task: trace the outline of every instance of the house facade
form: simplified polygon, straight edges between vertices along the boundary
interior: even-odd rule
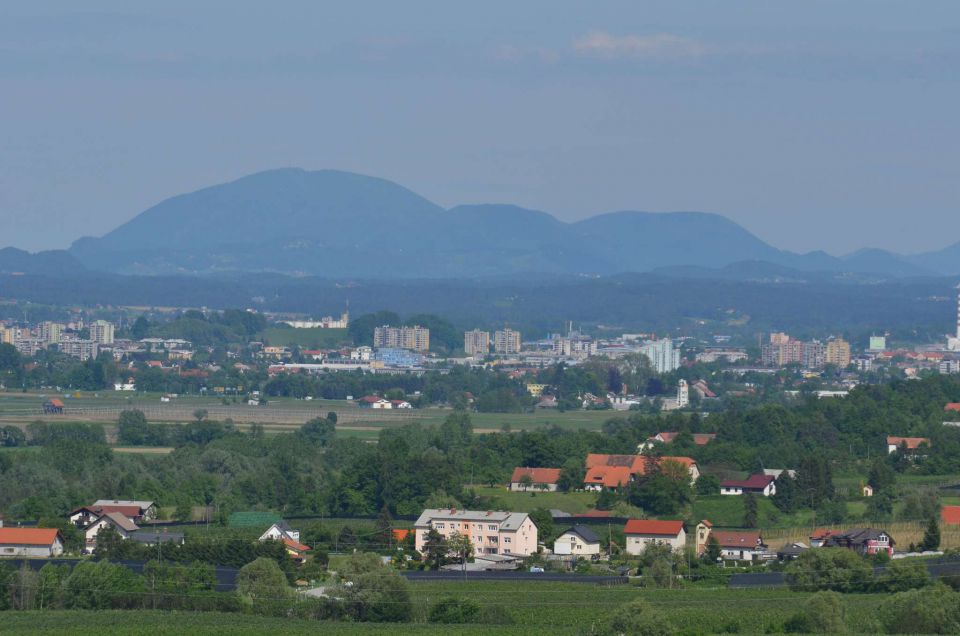
[[[557,490],[559,480],[561,471],[559,468],[538,468],[518,467],[513,470],[510,482],[510,490],[514,491],[541,490],[553,492]]]
[[[638,520],[632,519],[627,521],[623,531],[625,538],[625,551],[632,556],[642,554],[647,545],[652,543],[668,545],[674,550],[682,550],[686,544],[686,534],[682,521]]]
[[[584,479],[584,488],[591,491],[616,490],[635,482],[638,477],[674,464],[685,469],[690,476],[691,485],[700,475],[697,464],[692,458],[668,456],[658,457],[639,455],[622,455],[588,454],[585,463],[586,471]]]
[[[900,450],[906,450],[907,452],[914,453],[921,449],[922,446],[929,447],[931,442],[928,438],[918,437],[908,437],[888,436],[886,439],[888,454],[892,454]]]
[[[415,533],[415,549],[422,553],[430,531],[435,529],[442,537],[447,538],[456,533],[469,537],[477,555],[489,555],[493,554],[527,556],[537,552],[538,529],[527,513],[518,513],[499,511],[476,511],[452,509],[426,509],[420,516],[414,525]]]
[[[6,528],[0,527],[0,557],[9,558],[19,557],[50,558],[60,556],[64,550],[64,543],[63,538],[57,529],[33,528]]]
[[[726,495],[739,496],[748,493],[768,497],[776,494],[775,477],[771,475],[755,474],[749,477],[745,480],[726,480],[721,483],[720,495]]]
[[[601,543],[599,537],[590,529],[582,525],[578,525],[570,528],[562,533],[555,541],[553,550],[556,555],[564,555],[599,557],[601,550]]]
[[[133,533],[140,529],[134,522],[120,513],[113,512],[109,512],[102,515],[87,526],[83,530],[86,548],[89,550],[95,549],[97,542],[99,533],[106,528],[113,528],[122,539],[127,539]]]
[[[713,531],[712,535],[717,541],[721,550],[721,558],[726,560],[751,561],[762,559],[767,547],[763,542],[762,537],[759,531]]]
[[[880,553],[885,553],[889,556],[893,556],[895,542],[889,534],[882,530],[871,528],[857,528],[842,532],[832,533],[826,537],[823,547],[840,547],[853,550],[862,555],[874,555]]]

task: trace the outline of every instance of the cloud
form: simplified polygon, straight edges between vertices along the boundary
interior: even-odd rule
[[[629,34],[620,36],[601,31],[592,31],[574,40],[574,48],[577,54],[610,58],[695,58],[704,54],[705,48],[699,41],[669,33],[661,33],[646,35]]]

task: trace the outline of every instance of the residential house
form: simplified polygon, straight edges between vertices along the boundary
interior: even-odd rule
[[[527,513],[496,511],[475,511],[452,509],[425,509],[414,525],[416,536],[415,547],[417,551],[422,553],[430,530],[436,530],[444,539],[456,533],[469,537],[474,547],[475,554],[498,554],[528,556],[536,552],[538,535],[536,526]]]
[[[733,495],[737,496],[750,493],[767,497],[774,495],[776,491],[775,483],[776,479],[773,475],[755,474],[749,477],[745,480],[726,480],[721,483],[720,495]]]
[[[70,513],[69,520],[78,527],[85,527],[104,514],[110,512],[118,513],[137,523],[148,522],[156,516],[157,509],[154,503],[150,501],[104,500],[98,500],[93,504],[75,509]]]
[[[557,468],[538,468],[518,467],[514,469],[511,477],[510,490],[514,491],[543,490],[552,492],[557,490],[557,484],[560,477],[561,469]]]
[[[824,547],[841,547],[854,550],[862,555],[874,555],[881,552],[886,552],[888,556],[893,556],[895,541],[889,534],[884,531],[871,528],[856,528],[843,532],[831,533],[824,542]]]
[[[765,554],[767,546],[763,542],[760,531],[713,531],[712,535],[717,541],[721,550],[721,558],[728,560],[748,561],[759,560]]]
[[[707,520],[701,520],[697,525],[695,531],[695,539],[696,553],[699,557],[706,550],[706,546],[713,527],[711,523]]]
[[[392,409],[393,405],[391,401],[377,396],[365,396],[358,401],[360,408],[385,409]]]
[[[306,553],[312,548],[300,542],[300,532],[291,528],[284,519],[272,524],[259,538],[259,542],[272,541],[279,541],[283,543],[289,555],[294,561],[302,563],[306,558]]]
[[[815,548],[824,547],[828,538],[836,531],[824,528],[818,528],[809,536],[811,547]]]
[[[590,529],[582,525],[576,525],[563,532],[556,540],[553,548],[554,554],[561,555],[587,556],[594,558],[600,556],[601,546],[600,538]]]
[[[915,452],[923,446],[930,447],[930,439],[921,437],[909,437],[887,436],[886,441],[889,455],[905,448],[909,452]]]
[[[786,544],[777,550],[777,559],[780,561],[788,561],[796,559],[803,553],[811,548],[802,542],[796,542],[794,543]]]
[[[685,467],[693,484],[700,474],[695,461],[688,457],[674,457],[670,456],[658,457],[639,455],[620,455],[588,454],[586,461],[586,472],[584,480],[584,489],[597,491],[605,489],[616,490],[636,481],[638,476],[642,476],[664,467],[668,463],[673,463]]]
[[[111,528],[117,532],[121,539],[126,539],[140,528],[131,519],[117,512],[106,512],[83,529],[86,547],[89,551],[96,547],[99,532],[106,528]]]
[[[686,544],[686,534],[682,521],[666,520],[645,520],[629,519],[624,527],[625,549],[628,555],[640,555],[649,543],[668,545],[674,550],[682,550]]]
[[[678,432],[658,432],[657,434],[649,438],[638,446],[638,452],[648,448],[653,448],[657,443],[661,443],[665,444],[673,442],[680,433]],[[710,433],[693,433],[692,436],[694,443],[699,446],[703,446],[709,443],[715,439],[716,434]]]
[[[25,557],[48,558],[60,556],[64,550],[64,541],[58,529],[34,528],[8,528],[0,527],[0,557]]]

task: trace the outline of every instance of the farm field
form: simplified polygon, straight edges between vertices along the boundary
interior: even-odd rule
[[[346,329],[302,328],[298,329],[288,328],[271,327],[258,334],[259,338],[270,346],[295,346],[314,349],[336,347],[345,343],[350,343],[351,339]]]
[[[479,496],[496,497],[505,509],[522,512],[529,512],[535,508],[557,509],[573,514],[583,513],[593,508],[597,497],[596,493],[584,492],[541,492],[537,491],[523,492],[514,492],[509,490],[504,486],[487,486],[476,485],[467,487],[475,490]]]
[[[745,591],[718,589],[648,590],[625,585],[613,587],[558,583],[537,583],[520,586],[515,582],[411,582],[414,607],[414,623],[379,625],[375,624],[319,622],[287,618],[268,618],[239,614],[144,611],[98,611],[6,612],[0,628],[2,633],[141,634],[256,634],[273,632],[288,634],[368,634],[389,632],[393,634],[525,634],[546,630],[551,634],[572,635],[583,633],[618,607],[640,597],[667,615],[679,633],[761,633],[779,631],[808,595],[784,590],[755,590]],[[471,598],[483,607],[507,612],[513,621],[513,625],[433,625],[425,622],[429,607],[438,600],[449,596]],[[860,627],[849,633],[876,633],[875,610],[885,597],[880,595],[846,595],[849,625]]]

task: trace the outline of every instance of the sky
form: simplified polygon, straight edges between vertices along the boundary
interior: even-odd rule
[[[167,197],[276,167],[349,170],[393,180],[446,207],[467,203],[510,203],[546,211],[568,221],[616,210],[715,212],[727,216],[776,247],[802,252],[821,248],[838,256],[868,246],[915,254],[960,242],[960,4],[951,1],[834,1],[566,2],[562,0],[351,2],[88,2],[11,0],[0,5],[0,244],[32,250],[63,248],[81,236],[100,236]]]

